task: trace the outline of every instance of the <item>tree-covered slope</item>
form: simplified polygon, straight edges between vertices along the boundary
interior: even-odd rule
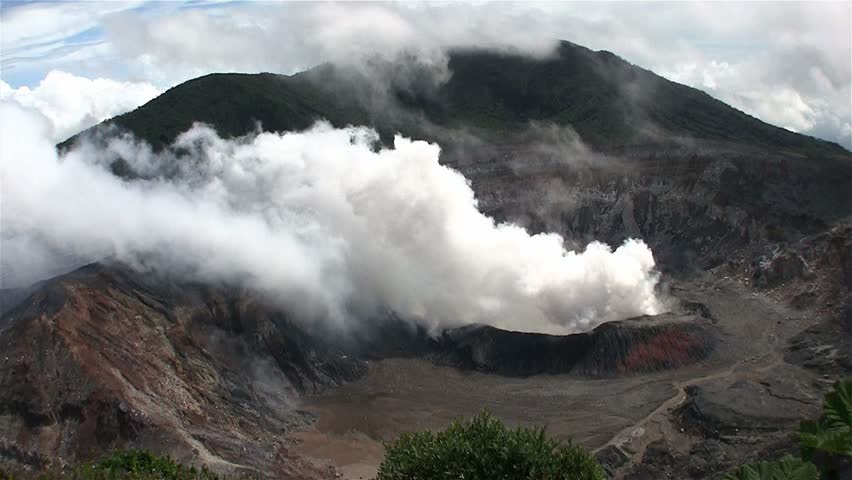
[[[170,89],[155,99],[133,111],[119,116],[106,122],[117,125],[156,146],[168,144],[180,133],[187,130],[194,122],[203,122],[214,126],[224,136],[238,136],[253,130],[259,122],[265,129],[279,131],[297,130],[306,128],[319,118],[346,119],[350,122],[357,122],[364,117],[357,111],[338,111],[336,104],[304,82],[294,82],[292,77],[265,73],[261,74],[213,74],[194,79]]]
[[[732,142],[807,153],[849,153],[836,144],[800,135],[762,122],[715,99],[701,91],[663,79],[606,51],[596,52],[564,41],[553,56],[534,58],[515,54],[479,51],[455,51],[449,57],[450,78],[436,86],[417,78],[399,82],[400,77],[413,74],[402,65],[386,64],[371,74],[326,65],[292,76],[269,74],[212,74],[180,84],[139,108],[109,121],[160,147],[197,121],[213,125],[225,136],[243,135],[261,123],[266,130],[283,131],[305,128],[322,117],[336,125],[368,124],[380,130],[385,138],[396,131],[423,137],[422,117],[436,125],[449,128],[470,127],[503,134],[534,120],[572,126],[586,142],[600,149],[681,137]]]
[[[791,149],[820,150],[835,150],[839,147],[830,143],[797,134],[765,123],[717,100],[702,91],[673,82],[631,64],[607,51],[596,52],[564,41],[555,56],[539,60],[516,55],[478,52],[458,52],[451,57],[449,66],[454,75],[441,89],[441,105],[446,113],[460,122],[475,121],[484,125],[495,125],[528,120],[545,120],[572,125],[587,142],[601,146],[614,142],[628,142],[656,134],[665,134],[715,140],[725,140]]]

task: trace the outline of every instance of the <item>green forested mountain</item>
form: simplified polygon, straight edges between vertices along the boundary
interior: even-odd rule
[[[538,59],[514,54],[478,51],[454,51],[449,58],[450,79],[437,85],[414,78],[398,82],[400,76],[417,74],[392,63],[381,66],[382,79],[328,65],[291,76],[271,74],[212,74],[182,83],[139,108],[109,121],[160,147],[197,121],[213,124],[225,137],[247,133],[260,122],[264,129],[278,131],[303,129],[322,117],[336,125],[367,124],[377,128],[386,138],[397,130],[417,137],[424,117],[437,126],[478,128],[484,131],[506,132],[534,120],[572,126],[588,144],[601,148],[679,137],[732,142],[807,153],[845,153],[838,145],[772,126],[733,108],[699,90],[677,84],[631,64],[607,51],[597,52],[563,41],[554,56]]]

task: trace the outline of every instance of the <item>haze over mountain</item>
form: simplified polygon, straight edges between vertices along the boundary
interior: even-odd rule
[[[48,124],[18,107],[3,106],[2,159],[4,235],[16,234],[20,251],[48,247],[80,258],[107,259],[36,285],[4,294],[0,344],[10,355],[0,366],[0,462],[32,466],[84,457],[91,451],[131,445],[165,449],[185,460],[208,463],[224,471],[254,470],[265,477],[322,478],[309,439],[295,442],[296,431],[312,431],[324,446],[346,441],[365,452],[393,434],[422,425],[407,412],[418,412],[434,426],[487,401],[512,422],[552,421],[558,435],[574,435],[601,454],[612,474],[626,478],[712,478],[739,462],[772,457],[791,448],[790,426],[815,410],[823,375],[848,375],[852,368],[852,203],[852,154],[841,146],[764,123],[693,88],[676,84],[607,53],[563,42],[553,57],[465,49],[448,52],[446,69],[411,58],[376,58],[364,65],[326,64],[299,74],[212,74],[180,84],[140,107],[54,146]],[[460,381],[482,386],[445,394],[456,373],[447,367],[479,371]],[[327,455],[337,468],[349,465],[339,452]],[[320,411],[315,425],[302,406]],[[600,416],[604,396],[616,405]],[[567,377],[502,378],[561,373]]]
[[[210,72],[272,72],[292,74],[326,62],[358,66],[371,54],[393,61],[400,53],[411,53],[430,64],[442,64],[446,49],[479,48],[514,51],[540,58],[551,53],[558,39],[568,39],[597,50],[609,50],[668,79],[699,88],[737,108],[775,125],[840,143],[852,149],[852,123],[850,117],[852,30],[848,21],[852,7],[843,2],[823,2],[818,7],[802,2],[673,3],[651,10],[637,3],[569,2],[494,4],[486,2],[348,4],[327,2],[139,2],[3,2],[0,12],[5,28],[2,36],[4,81],[15,89],[33,88],[54,69],[87,79],[101,78],[119,82],[150,82],[161,91]],[[68,88],[54,93],[71,99],[80,98],[80,92]]]
[[[597,52],[563,41],[552,58],[536,59],[516,54],[456,51],[448,57],[449,76],[437,66],[421,63],[415,58],[391,64],[379,58],[363,69],[325,65],[297,75],[215,75],[203,77],[171,89],[154,101],[133,112],[119,116],[112,121],[158,148],[170,143],[195,122],[209,123],[226,136],[239,136],[253,131],[259,121],[264,129],[275,131],[302,129],[323,118],[335,125],[369,124],[387,132],[397,130],[406,135],[426,135],[417,113],[436,125],[449,128],[468,127],[504,131],[520,129],[533,120],[571,126],[589,146],[610,149],[621,145],[665,139],[723,140],[758,146],[843,153],[843,149],[828,142],[812,139],[767,124],[711,98],[705,93],[670,81],[632,65],[608,51]],[[413,118],[380,111],[379,105],[410,114]],[[344,90],[349,95],[330,95]]]

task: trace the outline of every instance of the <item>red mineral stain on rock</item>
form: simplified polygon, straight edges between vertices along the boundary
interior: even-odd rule
[[[619,366],[619,370],[625,372],[633,372],[655,370],[666,368],[674,368],[692,363],[698,356],[702,356],[703,347],[701,339],[686,332],[675,330],[668,330],[655,335],[647,341],[633,345],[630,349],[627,356]]]

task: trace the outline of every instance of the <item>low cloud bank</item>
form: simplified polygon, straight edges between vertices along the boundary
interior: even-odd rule
[[[222,281],[247,286],[298,311],[301,316],[357,326],[356,320],[389,309],[404,318],[433,329],[477,322],[520,331],[566,333],[586,330],[603,322],[657,312],[661,306],[653,291],[658,280],[651,251],[641,240],[629,240],[614,251],[602,243],[592,243],[581,252],[565,251],[562,237],[554,233],[533,235],[517,225],[499,224],[479,211],[470,183],[458,172],[439,164],[440,146],[398,137],[394,149],[375,150],[376,132],[365,128],[335,129],[323,122],[301,133],[261,133],[233,140],[221,139],[213,129],[199,125],[179,136],[172,148],[157,154],[130,137],[112,138],[102,145],[87,142],[59,157],[52,144],[49,122],[35,112],[10,102],[0,102],[0,173],[2,177],[3,270],[25,272],[19,260],[40,256],[33,249],[50,248],[80,256],[111,255],[142,268],[161,270],[203,281]],[[130,181],[113,176],[108,166],[121,157],[137,178]],[[10,241],[21,255],[8,256]]]
[[[32,89],[27,87],[13,88],[0,79],[0,99],[11,101],[38,111],[49,120],[50,127],[49,137],[54,142],[60,142],[99,122],[134,109],[158,96],[161,92],[151,84],[144,82],[125,82],[102,78],[91,79],[55,70],[50,72]]]

